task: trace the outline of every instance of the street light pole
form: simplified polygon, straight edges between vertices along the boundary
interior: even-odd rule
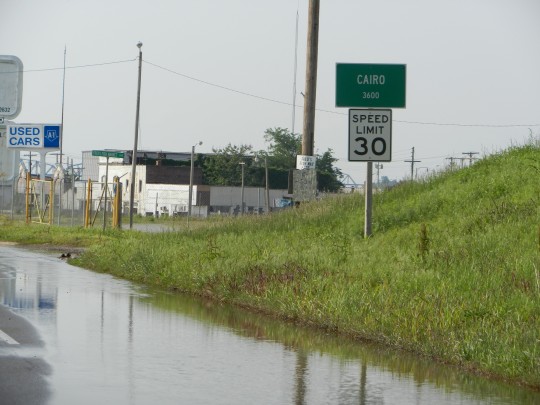
[[[199,141],[198,143],[192,146],[191,152],[191,156],[190,177],[189,191],[188,198],[188,217],[189,219],[192,215],[192,199],[193,185],[194,163],[194,157],[195,147],[198,145],[202,145],[203,141]]]
[[[241,215],[244,215],[244,170],[245,162],[241,162],[239,163],[241,166]]]
[[[133,226],[133,214],[134,204],[135,188],[136,184],[135,180],[136,172],[137,155],[138,143],[139,121],[140,101],[141,80],[142,60],[142,42],[140,42],[136,45],[139,49],[138,81],[137,99],[136,108],[136,116],[135,129],[134,144],[132,156],[132,169],[131,176],[130,197],[129,218],[130,226],[131,230]]]

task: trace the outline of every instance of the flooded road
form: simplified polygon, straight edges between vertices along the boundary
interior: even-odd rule
[[[540,404],[540,394],[468,375],[457,370],[401,354],[269,320],[237,309],[165,292],[153,291],[113,277],[70,266],[58,258],[9,246],[0,246],[0,403],[9,394],[13,400],[8,403],[74,404],[335,404]]]

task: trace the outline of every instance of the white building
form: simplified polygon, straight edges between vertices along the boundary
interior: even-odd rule
[[[163,161],[170,160],[181,162],[189,162],[191,155],[186,153],[154,152],[138,152],[138,163],[143,163],[136,166],[134,205],[134,212],[143,215],[186,215],[188,211],[189,196],[190,165],[178,166],[163,165]],[[202,184],[202,169],[195,167],[193,173],[192,206],[192,216],[206,216],[212,214],[238,214],[242,205],[242,187],[207,186]],[[83,178],[89,178],[103,184],[108,170],[108,183],[112,183],[115,176],[119,177],[122,188],[122,196],[124,212],[128,212],[129,208],[131,173],[131,152],[127,151],[124,158],[109,158],[108,169],[105,157],[93,157],[90,152],[83,152]],[[265,188],[244,187],[244,212],[263,213],[266,207]],[[277,207],[279,202],[288,190],[269,190],[269,204],[270,209]]]

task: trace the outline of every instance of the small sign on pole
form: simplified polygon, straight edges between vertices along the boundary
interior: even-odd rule
[[[124,152],[115,151],[97,150],[93,150],[92,152],[92,156],[111,158],[109,157],[116,158],[124,158]]]
[[[298,170],[311,169],[315,169],[316,167],[316,157],[307,155],[297,155],[297,162],[296,167]]]

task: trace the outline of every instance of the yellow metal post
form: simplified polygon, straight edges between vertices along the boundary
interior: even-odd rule
[[[113,228],[121,228],[121,222],[122,190],[122,185],[118,176],[115,176],[113,182]]]
[[[54,181],[51,179],[49,182],[49,225],[53,224],[54,204]]]
[[[87,228],[89,227],[90,217],[90,212],[92,193],[92,183],[91,179],[88,179],[87,188],[86,202],[85,206],[84,223],[84,227]]]
[[[26,223],[29,224],[30,222],[31,215],[30,214],[30,188],[31,174],[27,172],[26,177],[26,188],[25,193]]]

